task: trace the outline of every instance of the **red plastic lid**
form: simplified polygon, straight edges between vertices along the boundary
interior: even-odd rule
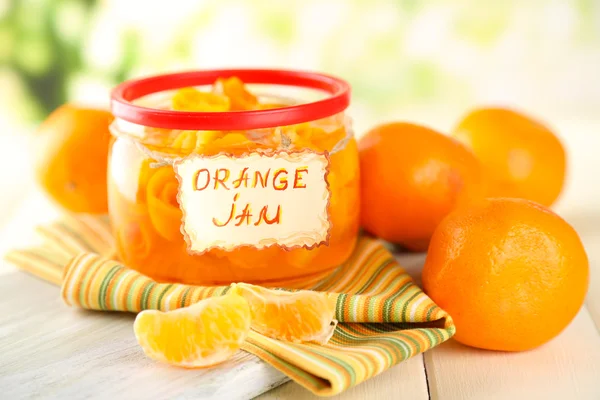
[[[343,111],[348,107],[350,99],[350,87],[348,83],[338,78],[318,73],[288,70],[242,69],[229,69],[186,72],[162,75],[127,81],[116,87],[112,92],[111,109],[115,117],[140,125],[161,128],[189,130],[236,130],[255,129],[289,125],[321,119]],[[313,102],[281,108],[264,110],[221,112],[188,112],[147,108],[132,104],[135,99],[157,92],[186,87],[213,84],[217,78],[236,76],[246,83],[255,84],[270,84],[318,89],[331,94],[327,98]]]

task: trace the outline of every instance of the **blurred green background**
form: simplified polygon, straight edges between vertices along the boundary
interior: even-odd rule
[[[269,1],[247,0],[179,0],[170,2],[147,0],[0,0],[0,117],[11,126],[35,123],[66,100],[106,107],[110,88],[127,78],[174,70],[233,66],[298,68],[319,70],[338,75],[350,81],[353,87],[353,114],[361,128],[380,120],[396,118],[433,119],[446,115],[457,119],[473,105],[490,103],[514,105],[539,113],[592,114],[600,105],[600,0],[467,1],[438,0],[426,1],[336,0]]]

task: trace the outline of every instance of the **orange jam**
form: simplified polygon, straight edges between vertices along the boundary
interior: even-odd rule
[[[234,73],[221,71],[175,74],[161,77],[161,81],[141,80],[113,92],[113,109],[116,119],[111,128],[113,135],[108,173],[109,211],[119,256],[125,264],[158,281],[197,284],[225,284],[233,282],[277,283],[318,274],[338,266],[349,257],[355,245],[359,225],[359,174],[357,146],[347,118],[343,112],[345,106],[320,79],[335,79],[324,75],[281,71],[238,70]],[[214,247],[200,254],[190,252],[182,232],[182,210],[178,202],[179,183],[174,170],[173,161],[195,154],[209,156],[224,153],[239,155],[255,151],[292,150],[308,150],[329,154],[329,171],[327,178],[330,193],[328,209],[330,228],[328,242],[312,247],[285,248],[277,245],[261,248],[242,246],[229,251]],[[313,107],[319,101],[301,103],[281,97],[254,94],[239,77],[254,84],[307,86],[329,94],[320,107]],[[327,102],[337,98],[337,106]],[[304,105],[312,106],[304,114]]]

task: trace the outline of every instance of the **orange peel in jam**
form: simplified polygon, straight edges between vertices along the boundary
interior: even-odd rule
[[[231,111],[255,110],[258,105],[258,99],[251,93],[247,90],[245,85],[238,77],[231,77],[229,78],[220,78],[213,84],[213,93],[214,93],[226,96],[230,100]]]
[[[227,294],[222,296],[205,299],[191,306],[167,312],[152,310],[143,311],[137,315],[134,324],[134,330],[137,341],[147,356],[155,360],[182,367],[191,368],[208,367],[225,361],[235,354],[241,346],[250,330],[250,311],[247,301],[242,297],[235,294]]]
[[[139,170],[138,179],[138,184],[136,196],[136,201],[141,204],[146,204],[146,195],[148,183],[150,179],[156,170],[156,168],[151,168],[154,161],[150,159],[145,159],[142,163]]]
[[[223,137],[224,135],[223,133],[216,131],[184,131],[177,135],[172,143],[172,147],[176,149],[185,150],[189,151],[201,149],[203,146]]]
[[[236,149],[234,148],[248,148],[250,149],[256,146],[254,142],[248,139],[247,136],[241,133],[229,133],[223,137],[216,139],[206,146],[209,148]]]
[[[184,88],[177,91],[172,100],[172,106],[174,110],[181,111],[212,112],[222,112],[230,110],[230,100],[227,96],[210,93],[202,92],[194,88]]]
[[[171,241],[174,241],[181,238],[181,234],[180,229],[182,217],[182,212],[177,202],[178,184],[174,171],[169,165],[158,169],[150,178],[147,186],[146,199],[148,206],[148,212],[153,225],[157,232],[164,238]]]
[[[307,290],[303,290],[292,292],[281,290],[271,289],[244,283],[231,284],[231,291],[244,297],[249,302],[251,313],[251,325],[252,329],[268,337],[297,343],[312,342],[320,344],[326,344],[334,333],[337,322],[335,318],[335,300],[325,293]]]
[[[130,222],[122,225],[117,232],[116,237],[116,241],[117,249],[123,259],[127,261],[132,260],[143,260],[150,256],[152,249],[152,242],[151,233],[144,229],[141,224],[134,222]]]

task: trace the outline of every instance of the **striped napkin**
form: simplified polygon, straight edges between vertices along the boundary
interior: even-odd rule
[[[249,335],[242,349],[259,357],[317,395],[326,396],[335,395],[380,373],[400,362],[425,351],[449,339],[456,332],[451,317],[431,301],[412,280],[380,242],[371,238],[361,237],[352,256],[347,262],[317,281],[306,282],[304,288],[335,293],[337,297],[336,318],[339,322],[333,337],[326,345],[289,343],[268,338],[254,332]],[[9,252],[5,257],[23,270],[62,287],[62,296],[67,305],[96,310],[138,312],[145,309],[171,310],[190,305],[206,297],[223,295],[229,287],[207,287],[158,283],[114,260],[113,240],[107,219],[103,217],[85,216],[71,216],[59,222],[37,228],[44,241],[37,247]]]

